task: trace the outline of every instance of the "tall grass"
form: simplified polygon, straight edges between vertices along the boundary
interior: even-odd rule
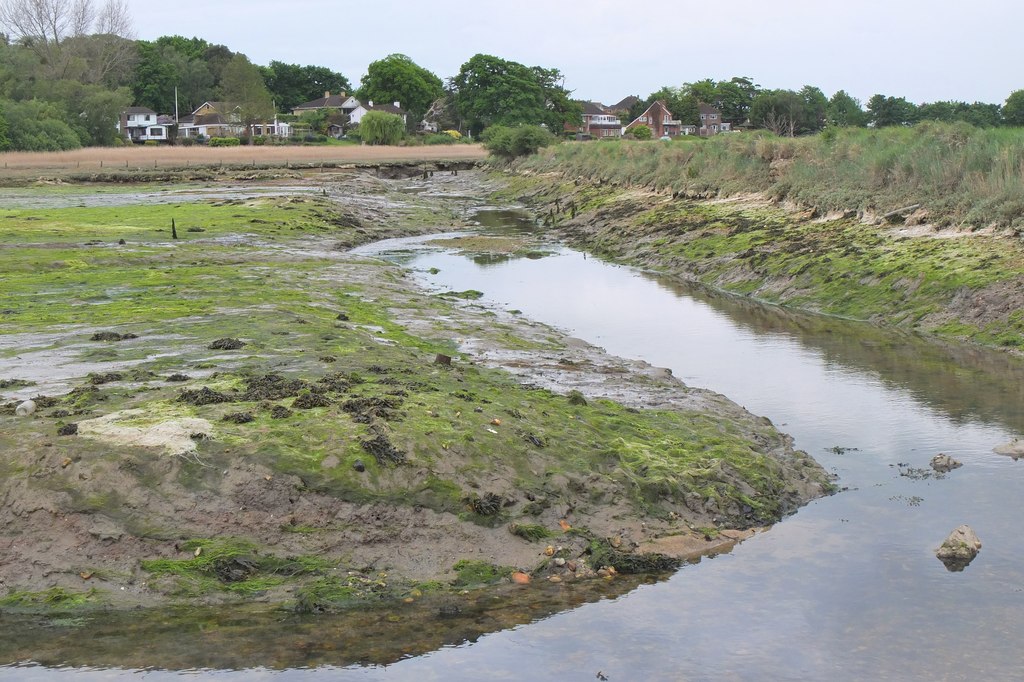
[[[729,196],[754,191],[778,200],[788,200],[825,212],[840,210],[883,213],[919,203],[928,213],[930,222],[943,225],[1024,227],[1024,129],[979,129],[968,125],[926,122],[912,128],[836,129],[808,138],[780,138],[764,132],[724,134],[708,140],[682,138],[674,141],[566,143],[514,163],[514,168],[527,171],[558,172],[565,176],[695,196]]]

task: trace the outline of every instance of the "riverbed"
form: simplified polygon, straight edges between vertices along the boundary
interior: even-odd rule
[[[1024,624],[1024,541],[1017,529],[1013,505],[1024,492],[1024,463],[993,453],[992,448],[1024,432],[1024,363],[1008,355],[760,305],[598,260],[551,241],[539,257],[491,257],[429,245],[433,237],[415,237],[363,246],[357,255],[395,259],[431,292],[479,290],[484,297],[464,304],[514,314],[554,326],[617,355],[668,368],[687,384],[723,393],[773,423],[837,475],[842,493],[818,501],[726,553],[685,567],[667,580],[540,588],[481,597],[475,608],[454,615],[435,604],[401,617],[375,610],[343,617],[288,619],[261,611],[168,613],[141,626],[125,614],[97,627],[27,632],[63,654],[40,664],[0,667],[0,680],[141,678],[422,680],[479,679],[639,680],[644,679],[1018,679],[1019,657],[1015,636]],[[979,557],[962,572],[949,572],[933,555],[941,540],[961,522],[971,524],[984,544]],[[481,229],[498,234],[535,229],[524,212],[483,212]],[[928,461],[942,451],[965,465],[942,478],[929,474]],[[124,660],[120,667],[93,667],[96,660]]]

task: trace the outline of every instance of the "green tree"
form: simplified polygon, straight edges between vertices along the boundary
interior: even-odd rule
[[[877,127],[900,126],[911,125],[919,120],[919,113],[916,106],[904,98],[888,97],[877,93],[871,97],[867,104],[868,122]]]
[[[0,101],[0,152],[7,151],[11,148],[11,143],[8,134],[8,126],[7,119],[4,113],[3,103]]]
[[[60,151],[80,148],[81,144],[79,136],[63,119],[64,113],[54,104],[36,100],[30,100],[22,102],[8,102],[4,104],[5,117],[8,125],[9,149],[17,151]]]
[[[727,82],[720,82],[717,86],[717,95],[718,105],[724,120],[738,124],[742,124],[748,119],[751,106],[760,88],[751,78],[744,76],[734,77]]]
[[[391,54],[385,58],[371,63],[361,81],[358,96],[361,101],[371,100],[383,103],[398,102],[408,114],[407,119],[410,126],[414,126],[421,121],[433,102],[443,95],[443,83],[435,74],[418,65],[404,54]]]
[[[560,130],[564,122],[577,123],[583,110],[568,102],[568,93],[560,83],[562,76],[556,69],[530,68],[518,63],[489,55],[478,54],[462,65],[458,74],[449,81],[460,116],[474,135],[492,125],[544,124],[551,130]]]
[[[859,101],[851,96],[843,90],[839,90],[830,98],[826,111],[826,121],[828,125],[843,127],[863,127],[868,121]]]
[[[359,133],[362,140],[368,144],[377,145],[393,145],[398,143],[404,135],[405,127],[401,117],[395,114],[377,111],[371,111],[363,115],[359,123]]]
[[[302,103],[322,97],[324,93],[329,91],[336,94],[351,91],[351,85],[348,79],[341,74],[321,66],[289,64],[278,61],[271,61],[268,67],[260,67],[268,89],[280,110],[289,110]]]
[[[707,78],[702,80],[691,83],[687,83],[683,85],[682,90],[683,94],[691,94],[700,102],[717,107],[719,106],[719,94],[718,85],[713,79]]]
[[[224,100],[233,108],[237,107],[240,123],[248,129],[252,124],[271,120],[275,113],[271,96],[265,85],[259,69],[250,63],[244,55],[238,54],[224,67],[222,74],[222,88]]]
[[[1010,94],[1002,108],[1002,114],[1003,120],[1006,125],[1019,127],[1024,126],[1024,90],[1017,90]]]
[[[789,90],[762,90],[754,101],[750,113],[750,120],[756,126],[767,129],[778,135],[792,137],[803,131],[803,125],[806,120],[805,105],[805,100],[799,93]]]
[[[823,92],[815,86],[805,85],[799,93],[804,103],[802,117],[800,124],[800,132],[804,133],[820,131],[825,125],[828,101]]]

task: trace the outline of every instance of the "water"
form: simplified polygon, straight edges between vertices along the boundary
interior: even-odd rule
[[[382,243],[365,250],[398,259],[419,273],[425,286],[485,292],[482,304],[519,310],[619,354],[667,367],[689,384],[719,391],[773,422],[838,476],[845,492],[813,503],[727,554],[689,566],[661,583],[621,586],[615,595],[584,587],[532,592],[520,598],[498,596],[455,622],[440,621],[429,609],[392,624],[384,612],[274,625],[274,618],[256,613],[228,624],[225,614],[209,614],[205,630],[178,622],[165,641],[151,618],[144,635],[118,641],[116,624],[106,626],[115,643],[104,657],[75,652],[73,636],[89,641],[90,631],[46,637],[49,659],[80,667],[60,669],[64,677],[87,680],[126,676],[163,679],[179,673],[140,670],[148,665],[218,679],[374,679],[392,680],[509,679],[612,680],[1019,679],[1024,672],[1016,636],[1024,629],[1024,537],[1018,529],[1016,504],[1024,495],[1024,464],[992,453],[992,447],[1024,432],[1024,363],[1009,356],[762,306],[680,285],[553,245],[545,259],[480,259],[419,245],[423,238]],[[962,573],[948,572],[932,553],[946,535],[961,522],[971,524],[985,544],[978,558]],[[902,477],[900,465],[923,469],[941,451],[965,463],[943,479]],[[50,679],[56,668],[0,668],[0,679]],[[140,640],[159,649],[145,655],[116,657],[119,641],[124,651]],[[488,223],[523,227],[521,215],[488,213]]]

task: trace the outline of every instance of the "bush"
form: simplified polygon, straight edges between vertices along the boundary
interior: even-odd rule
[[[176,139],[176,144],[183,146],[193,146],[196,142],[195,138],[189,137],[184,137]]]
[[[430,134],[423,136],[422,141],[424,145],[448,145],[456,143],[456,139],[446,134],[442,133],[443,134]]]
[[[158,146],[159,142],[156,140],[147,140],[144,142],[144,146]]]
[[[212,137],[209,143],[211,147],[226,147],[239,146],[241,142],[239,138],[235,137]]]
[[[653,136],[651,129],[646,125],[640,124],[629,130],[635,139],[640,140],[650,140]]]
[[[441,134],[446,135],[456,140],[461,140],[463,136],[459,131],[451,129],[447,130],[441,131]]]
[[[261,135],[257,135],[252,138],[251,143],[257,146],[261,146],[265,145],[267,140],[266,136]]]
[[[362,133],[358,126],[356,126],[347,130],[344,136],[345,139],[351,140],[357,142],[362,142]]]
[[[504,126],[492,126],[483,132],[481,136],[484,145],[492,154],[501,158],[510,160],[517,157],[530,155],[535,153],[541,148],[554,144],[557,140],[550,132],[539,126],[522,126],[515,128],[511,128]]]

